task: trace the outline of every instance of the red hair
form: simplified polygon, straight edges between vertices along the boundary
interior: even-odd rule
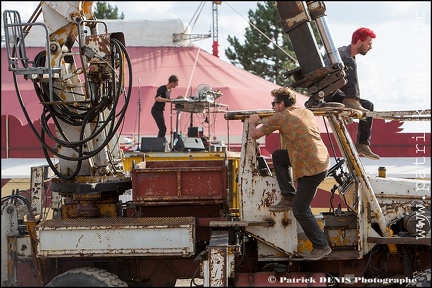
[[[365,41],[367,37],[376,38],[376,37],[375,33],[371,30],[367,28],[359,28],[353,33],[352,38],[351,44],[355,44],[359,41],[357,40],[364,41]]]

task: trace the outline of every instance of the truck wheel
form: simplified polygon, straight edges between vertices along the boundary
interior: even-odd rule
[[[420,272],[412,278],[416,281],[415,282],[409,283],[405,286],[408,287],[431,287],[431,269],[427,269],[425,270]]]
[[[70,270],[55,277],[52,281],[48,283],[45,287],[128,287],[127,283],[123,281],[116,275],[105,270],[92,267],[84,267]]]

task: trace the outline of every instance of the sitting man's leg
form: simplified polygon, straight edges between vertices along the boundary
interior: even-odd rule
[[[375,160],[379,160],[380,156],[372,152],[370,148],[371,131],[373,122],[373,117],[368,117],[365,119],[361,119],[359,122],[358,128],[356,148],[358,153],[370,159]],[[360,99],[360,104],[365,108],[370,111],[374,111],[374,106],[372,102],[368,100],[364,99]]]

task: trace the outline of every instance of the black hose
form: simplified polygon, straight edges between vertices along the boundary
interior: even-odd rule
[[[50,167],[59,178],[66,180],[73,179],[78,173],[83,161],[95,156],[105,148],[118,131],[124,119],[129,102],[132,88],[132,72],[131,61],[124,45],[117,39],[111,37],[111,46],[113,55],[111,55],[111,76],[103,83],[92,83],[87,74],[83,76],[87,81],[86,86],[92,87],[92,84],[99,89],[88,89],[92,95],[88,95],[89,102],[76,104],[64,103],[57,88],[53,87],[56,92],[49,96],[48,83],[33,81],[36,93],[43,106],[43,112],[41,116],[41,131],[37,132],[26,110],[18,85],[15,73],[13,78],[19,101],[29,126],[41,144],[46,159]],[[77,166],[72,173],[68,170],[68,175],[62,174],[51,160],[49,153],[67,161],[77,162]],[[78,127],[79,140],[71,141],[63,131],[62,124]],[[61,154],[57,149],[46,144],[49,138],[56,143],[56,147],[62,147],[71,149],[77,153],[73,157]],[[103,142],[98,144],[97,148],[90,151],[85,151],[84,147],[88,148],[88,143],[97,137],[104,132]],[[36,55],[35,60],[37,67],[44,67],[46,59],[45,50]],[[125,73],[124,69],[126,61],[129,76],[128,81],[124,81],[123,77]],[[105,89],[108,96],[103,98],[99,97],[100,89]],[[54,124],[56,135],[50,128],[48,123],[52,120]],[[124,103],[122,107],[119,106],[119,99],[124,94]],[[109,114],[103,119],[101,114],[109,110]],[[123,86],[124,82],[129,83],[127,92]],[[95,125],[93,129],[88,133],[89,124]],[[74,93],[69,91],[65,92]]]

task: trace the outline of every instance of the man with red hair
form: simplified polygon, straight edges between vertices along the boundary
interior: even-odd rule
[[[357,73],[357,65],[355,56],[358,54],[362,55],[366,55],[368,51],[372,49],[372,39],[376,38],[375,32],[367,28],[358,28],[352,35],[351,45],[339,47],[338,50],[344,64],[347,69],[346,74],[347,84],[337,91],[328,102],[338,102],[343,104],[348,108],[356,109],[365,112],[373,111],[374,107],[373,103],[368,100],[360,98],[360,91]],[[356,148],[358,153],[370,159],[379,160],[379,156],[371,151],[370,146],[371,131],[373,119],[371,116],[359,121]]]

